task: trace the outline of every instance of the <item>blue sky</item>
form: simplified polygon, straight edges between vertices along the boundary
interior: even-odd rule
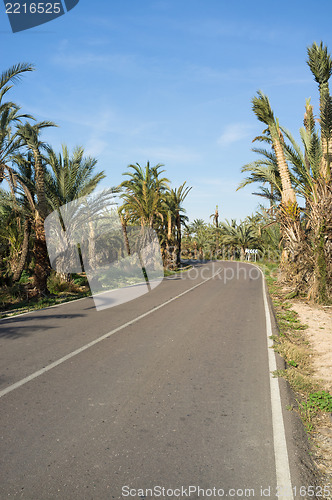
[[[332,53],[331,27],[332,7],[330,0],[322,0],[317,7],[312,2],[292,0],[275,2],[239,0],[235,2],[220,0],[80,0],[79,4],[65,15],[40,27],[13,34],[2,2],[0,9],[1,71],[20,61],[34,63],[36,71],[25,76],[12,92],[11,98],[39,120],[53,120],[59,127],[43,133],[43,137],[58,151],[64,142],[71,148],[82,144],[87,154],[98,157],[98,168],[108,174],[103,186],[112,186],[122,182],[122,174],[130,163],[163,163],[174,188],[184,182],[193,187],[184,204],[190,219],[201,218],[207,221],[218,203],[221,218],[243,218],[255,211],[260,199],[252,194],[253,186],[236,192],[236,187],[243,177],[240,167],[256,158],[251,151],[252,139],[262,131],[262,126],[252,114],[251,99],[259,88],[267,94],[277,117],[298,138],[298,130],[302,126],[305,98],[311,97],[317,113],[318,91],[306,62],[306,47],[313,42],[323,40]]]

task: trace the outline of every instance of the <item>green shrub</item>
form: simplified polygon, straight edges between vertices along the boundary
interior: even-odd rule
[[[30,279],[29,273],[25,270],[24,270],[21,275],[21,277],[19,281],[20,284],[27,284],[29,281],[29,277]]]
[[[312,407],[317,408],[323,411],[328,412],[332,412],[332,395],[327,392],[322,390],[317,392],[313,393],[310,394],[308,399],[307,404],[311,406]]]
[[[50,293],[56,295],[62,293],[75,293],[79,291],[77,286],[73,281],[67,282],[63,280],[59,274],[55,273],[51,273],[50,277],[48,278],[47,287]]]
[[[86,276],[84,276],[77,274],[73,274],[72,278],[72,282],[76,285],[80,287],[83,286],[88,286],[88,281]]]

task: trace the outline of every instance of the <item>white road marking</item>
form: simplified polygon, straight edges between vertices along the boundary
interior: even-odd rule
[[[150,310],[120,326],[89,343],[64,356],[56,361],[37,371],[0,391],[0,398],[33,380],[70,359],[84,351],[108,338],[114,334],[137,322],[142,319],[165,306],[195,289],[212,279],[220,273],[223,269],[219,269],[215,274],[187,290]]]
[[[263,296],[265,312],[268,353],[268,358],[270,377],[270,390],[271,396],[272,418],[276,474],[278,490],[281,494],[277,497],[281,500],[294,500],[292,487],[289,462],[287,448],[285,430],[282,412],[282,408],[280,394],[279,381],[277,377],[273,377],[272,373],[277,369],[275,353],[273,349],[272,331],[270,311],[267,299],[265,276],[260,268],[262,276]]]

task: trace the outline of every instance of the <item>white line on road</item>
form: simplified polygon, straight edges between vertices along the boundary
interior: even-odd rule
[[[137,317],[118,327],[102,336],[70,353],[64,356],[56,361],[26,377],[0,391],[0,398],[40,376],[91,347],[108,338],[114,334],[137,322],[142,319],[188,293],[209,281],[222,272],[223,269],[219,269],[215,274],[187,290]]]
[[[270,386],[272,413],[273,434],[277,484],[280,495],[277,497],[281,500],[293,500],[292,486],[287,448],[280,393],[279,382],[278,378],[273,377],[273,373],[277,368],[275,354],[273,347],[271,319],[266,290],[265,278],[261,269],[262,276],[263,296],[265,312],[268,350],[268,358],[270,377]]]

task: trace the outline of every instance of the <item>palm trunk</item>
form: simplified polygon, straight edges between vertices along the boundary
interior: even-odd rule
[[[49,261],[43,222],[39,216],[35,222],[35,235],[34,250],[33,250],[35,259],[34,278],[34,284],[39,294],[47,294],[47,280],[50,273],[50,265]]]
[[[180,214],[178,212],[177,214],[177,222],[176,220],[177,228],[177,248],[176,263],[177,267],[180,266],[181,262],[181,251],[182,251],[181,247],[182,243],[181,224]]]
[[[127,224],[125,219],[122,214],[121,216],[120,214],[120,220],[123,233],[126,250],[128,256],[130,256],[131,255],[129,242],[127,230]]]
[[[273,139],[273,147],[276,155],[278,167],[280,175],[282,186],[282,203],[286,206],[290,204],[296,204],[296,197],[295,192],[291,184],[290,176],[287,163],[285,157],[281,141],[277,139]]]
[[[95,236],[94,225],[92,221],[89,221],[88,226],[89,224],[89,229],[88,250],[88,262],[89,270],[95,270],[96,268],[96,253]]]
[[[166,256],[167,262],[167,268],[171,270],[175,270],[176,266],[177,255],[174,243],[173,225],[172,222],[172,214],[169,210],[167,220],[167,243],[166,248],[167,258]]]
[[[310,221],[313,234],[311,238],[314,244],[309,247],[313,248],[314,256],[314,270],[312,284],[309,293],[309,297],[314,299],[321,303],[325,303],[331,300],[332,294],[332,186],[325,182],[323,178],[317,182],[317,200],[311,200],[310,205]]]
[[[330,163],[331,155],[330,157],[331,150],[331,146],[329,142],[322,132],[321,134],[322,158],[321,162],[320,173],[322,178],[326,179],[329,171]],[[327,100],[330,96],[329,91],[329,86],[328,82],[319,85],[320,99],[320,110],[321,118],[325,111],[325,107]]]
[[[20,259],[17,267],[14,273],[12,278],[14,282],[19,281],[20,278],[24,269],[27,259],[29,249],[29,245],[30,233],[31,228],[29,219],[26,217],[24,220],[24,227],[23,225],[24,234]]]
[[[300,225],[299,212],[295,192],[291,184],[290,176],[281,140],[284,140],[281,133],[279,130],[280,141],[277,137],[273,141],[273,147],[275,152],[282,185],[282,202],[280,208],[281,237],[283,244],[283,248],[281,256],[281,266],[285,278],[289,278],[289,268],[290,262],[295,260],[298,248],[302,239],[302,233]]]
[[[194,258],[197,259],[197,243],[198,242],[194,241]]]
[[[44,228],[44,222],[46,215],[46,207],[45,186],[44,171],[39,150],[37,146],[32,148],[35,162],[35,178],[37,202],[37,207],[35,213],[35,234],[34,255],[35,259],[34,280],[34,284],[37,289],[38,293],[42,294],[47,293],[47,279],[50,273],[50,264],[47,250],[45,233]]]

